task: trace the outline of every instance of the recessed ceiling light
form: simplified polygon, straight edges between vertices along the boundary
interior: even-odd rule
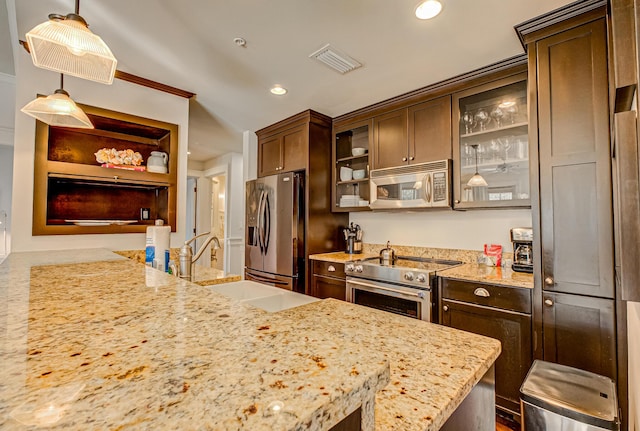
[[[270,90],[271,93],[275,95],[283,95],[287,93],[287,89],[281,86],[276,84]]]
[[[430,19],[436,16],[441,12],[442,8],[442,4],[437,0],[427,0],[422,2],[416,7],[415,14],[417,18],[425,20]]]

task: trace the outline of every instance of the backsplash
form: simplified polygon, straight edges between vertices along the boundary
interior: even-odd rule
[[[439,248],[407,246],[396,245],[390,244],[398,256],[409,256],[438,259],[447,260],[454,260],[466,263],[478,263],[478,259],[483,256],[483,251]],[[386,247],[386,244],[371,244],[365,243],[363,246],[363,253],[368,254],[378,254],[380,250]],[[503,248],[502,262],[504,263],[508,260],[513,261],[513,252]]]

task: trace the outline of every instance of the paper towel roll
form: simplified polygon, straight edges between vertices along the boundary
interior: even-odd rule
[[[156,220],[156,225],[147,227],[146,236],[145,263],[159,270],[166,272],[168,271],[169,252],[170,244],[170,238],[171,226],[164,226],[162,220]]]

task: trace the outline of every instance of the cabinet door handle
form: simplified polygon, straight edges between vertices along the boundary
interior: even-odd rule
[[[554,303],[553,300],[549,299],[545,299],[544,304],[545,302],[545,305],[550,307],[553,306]]]
[[[412,156],[408,158],[410,159],[408,160],[412,161],[416,158]]]
[[[335,272],[336,270],[335,266],[331,265],[329,265],[327,269],[329,273],[330,272]]]
[[[408,161],[407,160],[407,157],[403,157],[402,160],[404,162]]]
[[[444,304],[443,309],[445,312],[449,310],[449,306],[445,305]]]
[[[474,295],[481,297],[486,297],[484,298],[490,297],[490,294],[488,290],[484,288],[476,288],[474,291]]]
[[[555,283],[553,277],[551,277],[549,276],[544,279],[545,284],[548,286],[553,286]]]
[[[460,202],[460,200],[454,200],[454,203],[459,204]]]

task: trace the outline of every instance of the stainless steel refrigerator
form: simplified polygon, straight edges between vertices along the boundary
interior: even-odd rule
[[[246,182],[245,258],[245,279],[303,293],[305,289],[304,228],[304,173],[284,173]]]

